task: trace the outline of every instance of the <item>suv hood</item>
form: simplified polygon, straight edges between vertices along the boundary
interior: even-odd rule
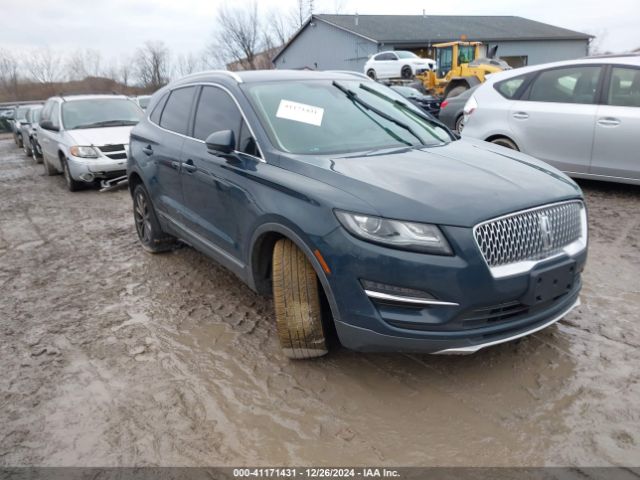
[[[87,146],[96,146],[113,145],[128,144],[130,133],[133,127],[131,126],[120,126],[118,127],[105,127],[89,129],[83,129],[69,130],[66,132],[71,138],[76,145]]]
[[[388,153],[380,152],[367,155],[325,159],[325,163],[319,168],[307,164],[307,168],[317,168],[316,172],[298,172],[315,178],[354,195],[371,205],[373,211],[360,213],[378,214],[383,217],[455,226],[471,227],[482,221],[516,211],[549,203],[581,197],[581,190],[571,179],[551,166],[521,153],[484,142],[462,139],[442,146],[419,149],[401,149]]]

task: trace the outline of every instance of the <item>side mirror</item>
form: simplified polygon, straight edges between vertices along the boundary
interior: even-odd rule
[[[228,154],[234,151],[236,146],[234,131],[230,130],[220,130],[222,131],[217,131],[209,135],[205,141],[207,149],[209,153],[216,154],[222,153],[223,154]]]
[[[39,124],[41,128],[46,129],[44,130],[59,131],[59,128],[54,126],[51,121],[47,120],[45,120]]]

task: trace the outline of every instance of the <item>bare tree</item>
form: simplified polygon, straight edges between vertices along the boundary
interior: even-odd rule
[[[590,39],[588,47],[588,54],[591,55],[606,54],[611,52],[603,50],[603,44],[609,32],[605,29],[602,29],[594,34],[594,38]]]
[[[256,69],[255,56],[263,47],[264,38],[260,36],[261,27],[257,4],[254,0],[247,8],[233,7],[223,4],[218,11],[217,21],[218,27],[214,34],[213,42],[208,46],[208,53],[224,64],[236,62],[246,69]]]
[[[115,78],[118,81],[126,88],[128,87],[131,80],[132,75],[133,63],[131,57],[127,56],[120,59],[119,64]]]
[[[169,79],[169,72],[170,52],[163,42],[159,41],[147,41],[143,47],[138,49],[134,58],[136,72],[139,82],[146,88],[155,90],[165,85]]]
[[[341,14],[345,11],[347,3],[347,1],[345,0],[334,0],[333,5],[333,12],[331,13],[337,14]]]
[[[26,57],[25,65],[28,72],[35,81],[44,84],[50,84],[59,81],[63,68],[60,55],[47,47],[34,50]]]
[[[5,91],[7,95],[18,98],[19,94],[19,65],[17,60],[11,52],[7,50],[0,49],[0,88]]]
[[[174,69],[176,75],[181,77],[198,71],[202,69],[202,62],[200,58],[196,55],[191,52],[186,54],[179,54],[176,58]]]
[[[296,27],[290,21],[283,13],[281,9],[272,9],[267,13],[266,18],[267,26],[266,24],[264,42],[267,49],[277,47],[285,44],[289,39],[295,30]]]
[[[301,27],[305,22],[314,12],[314,0],[296,0],[296,3],[290,13],[290,19],[291,23],[296,30]]]

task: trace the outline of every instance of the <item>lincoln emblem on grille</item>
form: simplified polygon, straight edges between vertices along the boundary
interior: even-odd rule
[[[553,239],[553,235],[549,218],[549,216],[545,214],[541,214],[539,217],[539,224],[542,240],[544,250],[548,250],[552,245]]]

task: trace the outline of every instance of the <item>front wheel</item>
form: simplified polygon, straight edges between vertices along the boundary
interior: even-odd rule
[[[72,176],[66,159],[62,159],[61,161],[66,185],[69,191],[73,192],[78,191],[82,187],[82,183],[75,180]]]
[[[35,140],[32,140],[31,148],[33,156],[33,158],[37,161],[35,162],[39,164],[43,163],[43,158],[42,153],[40,150],[39,146]]]
[[[17,135],[17,144],[18,148],[23,148],[23,140],[21,135]]]
[[[154,209],[144,185],[139,184],[134,188],[133,197],[133,211],[136,230],[141,244],[144,250],[151,253],[158,253],[170,250],[175,246],[175,238],[163,232],[160,224]]]
[[[27,157],[31,157],[33,153],[31,144],[32,145],[30,140],[24,140],[23,143],[23,149],[24,153]]]
[[[273,294],[277,329],[281,347],[285,355],[294,359],[303,359],[324,356],[328,351],[326,340],[323,328],[319,281],[311,264],[302,251],[290,239],[282,239],[276,242],[273,252],[272,277]]]

